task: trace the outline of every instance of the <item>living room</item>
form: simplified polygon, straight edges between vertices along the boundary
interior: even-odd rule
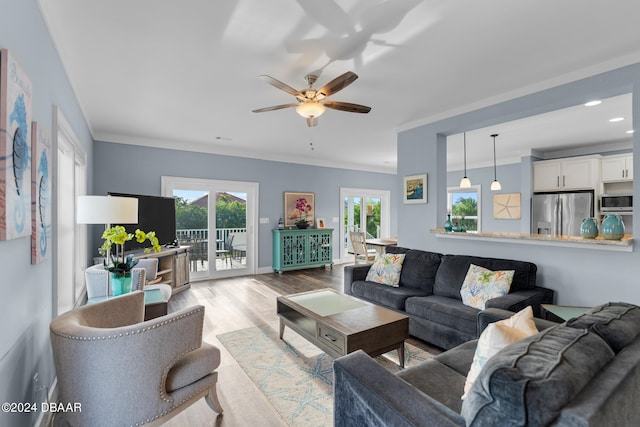
[[[629,51],[625,66],[610,67],[606,64],[594,64],[590,71],[557,70],[557,79],[486,102],[473,110],[453,112],[424,124],[405,125],[397,135],[397,172],[376,172],[220,155],[95,140],[49,34],[36,1],[3,0],[0,19],[0,47],[10,49],[27,71],[34,84],[33,118],[48,128],[53,129],[52,109],[55,105],[63,112],[87,154],[88,178],[87,189],[89,194],[104,194],[110,190],[145,194],[160,194],[160,176],[186,176],[260,182],[260,217],[269,218],[270,224],[258,226],[258,268],[264,270],[271,266],[271,230],[282,215],[282,192],[293,190],[313,191],[318,199],[318,217],[339,217],[338,192],[341,186],[382,189],[391,191],[391,235],[397,235],[401,246],[447,253],[480,255],[529,261],[538,265],[538,283],[555,290],[557,304],[589,306],[608,301],[640,302],[640,292],[633,286],[638,259],[636,245],[630,253],[546,245],[532,245],[503,241],[454,240],[440,237],[429,230],[442,226],[447,213],[446,137],[466,130],[479,128],[557,109],[581,104],[594,98],[600,99],[627,93],[634,94],[632,123],[640,123],[640,103],[636,94],[640,85],[640,60],[635,51]],[[38,373],[40,385],[52,386],[55,376],[49,340],[49,324],[55,313],[54,262],[50,259],[36,266],[30,263],[31,242],[28,237],[0,242],[0,267],[3,272],[0,308],[4,325],[0,353],[0,393],[7,402],[29,402],[34,392],[34,375]],[[403,176],[428,173],[428,203],[419,205],[402,204],[400,192]],[[36,420],[24,415],[17,420],[8,418],[8,426]],[[637,165],[640,152],[634,135],[633,154]],[[95,236],[88,246],[92,252],[100,238]],[[522,178],[521,187],[530,182]],[[253,77],[260,73],[250,69]]]

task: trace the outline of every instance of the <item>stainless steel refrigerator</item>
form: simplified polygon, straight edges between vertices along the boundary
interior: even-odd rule
[[[590,190],[586,191],[567,192],[547,193],[534,193],[532,200],[531,231],[532,234],[541,234],[560,235],[579,236],[581,227],[582,220],[587,217],[592,217],[594,213],[594,192]]]

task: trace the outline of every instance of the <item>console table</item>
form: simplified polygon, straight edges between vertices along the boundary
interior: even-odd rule
[[[157,276],[162,278],[159,283],[169,284],[172,288],[172,293],[176,293],[188,289],[190,285],[189,272],[189,254],[188,252],[189,246],[181,246],[174,248],[164,248],[159,252],[143,253],[135,254],[134,258],[138,259],[147,258],[158,258],[158,269]]]
[[[333,229],[328,229],[273,229],[273,270],[281,274],[283,271],[328,265],[332,268],[333,264],[332,251],[332,235]]]

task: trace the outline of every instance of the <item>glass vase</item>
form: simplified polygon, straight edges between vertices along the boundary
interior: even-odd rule
[[[448,213],[447,218],[444,224],[444,228],[445,232],[452,232],[452,228],[451,215],[449,214]]]
[[[130,271],[126,272],[110,272],[110,277],[111,295],[116,296],[131,292],[132,280],[132,276]]]

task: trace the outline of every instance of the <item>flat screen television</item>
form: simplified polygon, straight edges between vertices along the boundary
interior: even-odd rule
[[[145,232],[154,231],[159,242],[162,246],[175,244],[176,238],[176,224],[175,201],[173,197],[152,196],[121,193],[109,192],[111,196],[138,198],[138,224],[119,224],[125,227],[126,231],[133,234],[137,228]],[[138,243],[135,238],[125,244],[125,248],[127,251],[151,247],[148,242]]]

